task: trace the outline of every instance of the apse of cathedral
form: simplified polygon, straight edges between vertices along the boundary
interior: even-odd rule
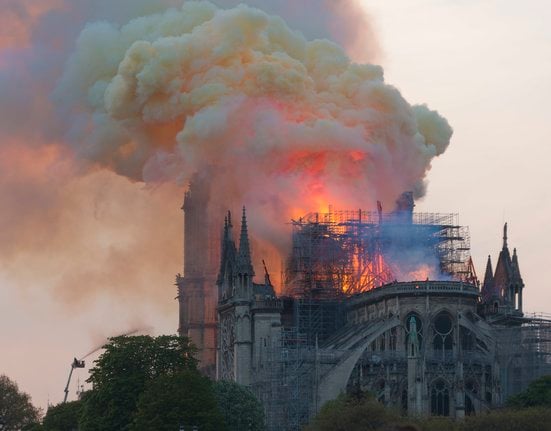
[[[376,211],[335,211],[327,214],[313,213],[292,221],[292,245],[280,287],[273,286],[265,264],[257,277],[253,265],[246,209],[235,222],[231,212],[225,214],[217,257],[207,251],[212,232],[220,231],[210,225],[207,212],[208,190],[199,179],[192,183],[184,202],[185,257],[184,274],[177,277],[181,335],[188,335],[198,348],[198,355],[203,371],[216,379],[232,380],[249,387],[264,405],[268,430],[298,430],[316,414],[324,403],[344,392],[369,391],[387,406],[402,410],[403,414],[463,417],[501,406],[509,396],[519,392],[538,376],[551,373],[551,321],[523,312],[523,283],[516,249],[509,250],[507,224],[503,230],[503,243],[494,269],[489,255],[483,282],[478,281],[470,255],[468,228],[459,225],[455,214],[415,214],[412,193],[403,193],[392,212],[383,213],[380,203]]]

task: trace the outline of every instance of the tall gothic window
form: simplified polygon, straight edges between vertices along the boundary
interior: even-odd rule
[[[433,383],[431,390],[431,414],[435,416],[449,416],[450,410],[450,403],[449,390],[448,386],[444,380],[440,379]]]
[[[433,341],[433,346],[436,356],[442,356],[443,359],[447,354],[451,354],[453,347],[453,325],[452,320],[449,314],[442,312],[433,321],[434,332]]]

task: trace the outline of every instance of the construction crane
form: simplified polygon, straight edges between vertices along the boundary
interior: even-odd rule
[[[79,360],[76,358],[74,358],[73,362],[72,362],[70,371],[66,386],[64,390],[64,398],[63,403],[66,403],[67,401],[69,391],[69,387],[72,375],[75,368],[85,368],[85,361],[83,360]]]

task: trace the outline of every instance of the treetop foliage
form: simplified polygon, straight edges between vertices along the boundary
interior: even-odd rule
[[[83,402],[80,400],[68,402],[49,407],[43,421],[43,431],[70,431],[77,430],[80,416],[82,411],[82,406]]]
[[[387,408],[376,400],[371,394],[364,392],[353,395],[341,395],[336,399],[328,402],[323,406],[318,414],[305,429],[305,431],[356,431],[381,430],[391,424],[400,420],[399,414]]]
[[[325,404],[317,415],[305,429],[305,431],[362,431],[366,430],[389,431],[551,431],[551,409],[548,404],[551,379],[547,376],[533,382],[528,389],[513,399],[511,405],[515,408],[506,408],[477,413],[462,420],[456,420],[444,417],[433,417],[413,418],[403,417],[379,403],[369,394],[341,395],[336,399]],[[531,406],[537,402],[537,407]]]
[[[530,383],[526,390],[514,396],[510,397],[507,401],[507,406],[514,408],[540,407],[546,407],[551,408],[551,374],[540,378]]]
[[[214,389],[218,403],[218,407],[226,425],[227,431],[237,431],[241,430],[254,431],[261,431],[265,429],[265,417],[263,408],[261,404],[249,389],[234,382],[228,381],[218,381],[214,383]]]
[[[122,336],[110,338],[109,342],[104,347],[104,351],[95,362],[95,366],[91,370],[87,382],[92,383],[95,389],[100,389],[105,385],[112,384],[131,375],[144,381],[164,375],[191,369],[196,369],[197,361],[194,356],[197,350],[186,337],[170,336],[165,335],[160,337],[140,336]]]
[[[192,371],[197,372],[197,361],[194,356],[196,350],[187,337],[169,336],[152,337],[148,336],[118,336],[110,339],[108,344],[104,345],[104,351],[96,361],[87,381],[93,384],[93,389],[86,398],[80,419],[80,430],[85,431],[120,431],[129,430],[136,410],[139,397],[144,391],[148,383],[163,376],[169,376],[185,371]]]
[[[34,407],[31,402],[29,395],[20,391],[16,383],[4,375],[0,375],[0,419],[3,423],[3,431],[19,431],[39,422],[40,417],[40,410]]]
[[[223,419],[219,412],[211,381],[206,377],[201,375],[196,371],[192,370],[163,376],[149,382],[139,399],[133,422],[130,428],[131,431],[169,431],[178,430],[182,426],[186,429],[191,429],[195,426],[202,431],[220,431],[225,429]]]

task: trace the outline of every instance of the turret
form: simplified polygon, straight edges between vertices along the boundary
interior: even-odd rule
[[[518,261],[517,251],[515,247],[513,254],[512,261],[512,284],[513,294],[516,294],[517,301],[516,302],[516,309],[521,312],[523,311],[523,293],[524,283],[521,275],[519,266]]]
[[[247,223],[246,214],[246,210],[244,206],[243,208],[240,239],[239,250],[239,270],[240,274],[246,274],[250,276],[250,277],[254,276],[254,270],[252,264],[251,258],[250,245],[248,235]]]
[[[235,276],[237,275],[237,253],[234,240],[233,239],[233,229],[231,212],[229,210],[224,221],[224,226],[221,244],[221,255],[219,271],[217,280],[218,290],[218,301],[222,301],[234,295]]]
[[[483,300],[486,301],[491,300],[492,296],[496,296],[495,290],[495,286],[493,272],[491,260],[491,256],[489,254],[488,257],[485,274],[481,292]]]
[[[237,260],[238,286],[237,287],[238,295],[244,299],[250,299],[253,294],[253,283],[254,271],[252,265],[250,247],[248,235],[246,215],[245,207],[243,207],[243,213],[242,217],[239,250]]]
[[[485,308],[488,312],[509,315],[512,311],[514,315],[522,314],[522,292],[524,285],[520,272],[517,253],[515,248],[512,258],[508,246],[508,226],[505,222],[503,229],[503,242],[501,251],[500,251],[495,271],[492,276],[492,268],[490,256],[488,260],[482,291],[482,298]]]
[[[517,250],[515,247],[514,250],[512,260],[512,277],[514,282],[518,283],[523,284],[523,283],[518,262]]]

